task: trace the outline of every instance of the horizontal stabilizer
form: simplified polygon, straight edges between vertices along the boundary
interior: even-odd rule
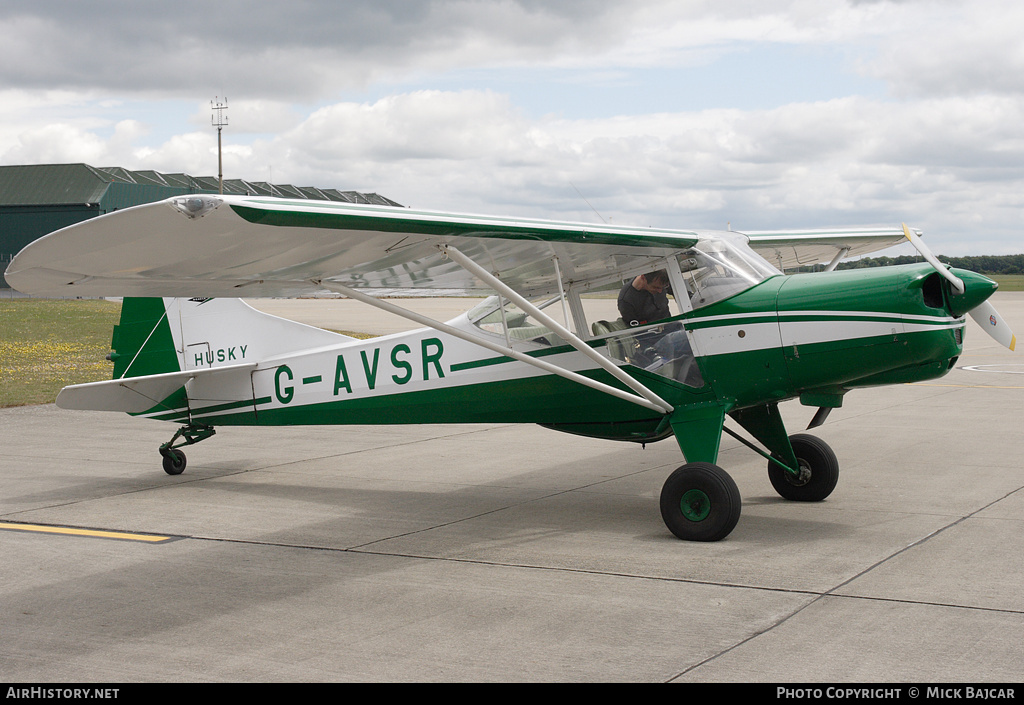
[[[206,368],[137,377],[115,379],[69,386],[62,389],[56,400],[58,406],[65,409],[107,411],[118,411],[130,413],[141,413],[154,407],[192,379],[202,376],[209,376],[254,369],[258,364],[254,362],[214,368]]]

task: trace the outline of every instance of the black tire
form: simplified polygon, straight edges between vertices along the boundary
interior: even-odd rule
[[[674,535],[683,540],[708,542],[721,540],[730,534],[739,520],[741,508],[741,498],[736,484],[726,472],[714,464],[698,462],[684,465],[673,472],[666,481],[663,487],[660,500],[661,513],[665,524]]]
[[[163,460],[163,469],[169,475],[179,475],[184,472],[186,465],[186,456],[182,451],[175,449],[160,450]]]
[[[789,438],[801,469],[801,476],[798,478],[772,462],[768,464],[769,478],[773,486],[780,496],[788,500],[810,502],[822,501],[830,495],[837,485],[839,477],[839,463],[832,449],[823,441],[815,436],[804,434],[795,434]]]

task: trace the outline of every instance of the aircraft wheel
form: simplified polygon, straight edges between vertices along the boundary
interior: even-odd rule
[[[163,457],[163,468],[166,473],[170,475],[179,475],[185,470],[186,464],[186,456],[182,451],[175,449],[167,449],[159,451]]]
[[[837,485],[839,474],[839,463],[832,449],[823,441],[815,436],[804,434],[797,434],[789,437],[799,463],[801,472],[799,477],[795,477],[774,463],[768,462],[769,479],[779,495],[788,500],[810,502],[821,501],[828,497]]]
[[[711,542],[723,539],[733,530],[739,519],[741,507],[741,498],[735,482],[722,468],[710,463],[697,462],[684,465],[673,472],[666,481],[663,487],[660,500],[661,513],[666,525],[673,534],[683,540]]]

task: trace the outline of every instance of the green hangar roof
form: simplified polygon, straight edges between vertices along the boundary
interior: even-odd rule
[[[69,164],[0,166],[0,276],[10,259],[26,245],[50,232],[111,211],[191,193],[219,193],[217,177],[150,171],[134,171],[118,167],[98,168],[79,163]],[[224,194],[261,195],[402,207],[398,203],[377,194],[233,179],[225,179],[223,185]]]
[[[85,164],[57,164],[48,165],[0,166],[0,206],[21,206],[98,204],[106,211],[125,206],[120,201],[129,201],[132,206],[186,193],[218,193],[217,177],[150,171],[133,171],[119,167],[96,168]],[[376,194],[275,184],[237,179],[225,179],[224,194],[261,195],[399,206],[396,202]],[[160,194],[155,198],[145,197]]]

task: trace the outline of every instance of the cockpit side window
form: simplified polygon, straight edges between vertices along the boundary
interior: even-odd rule
[[[471,310],[468,315],[471,321],[481,330],[508,338],[510,343],[525,341],[543,345],[561,344],[562,340],[549,329],[513,303],[496,296],[490,296]]]

